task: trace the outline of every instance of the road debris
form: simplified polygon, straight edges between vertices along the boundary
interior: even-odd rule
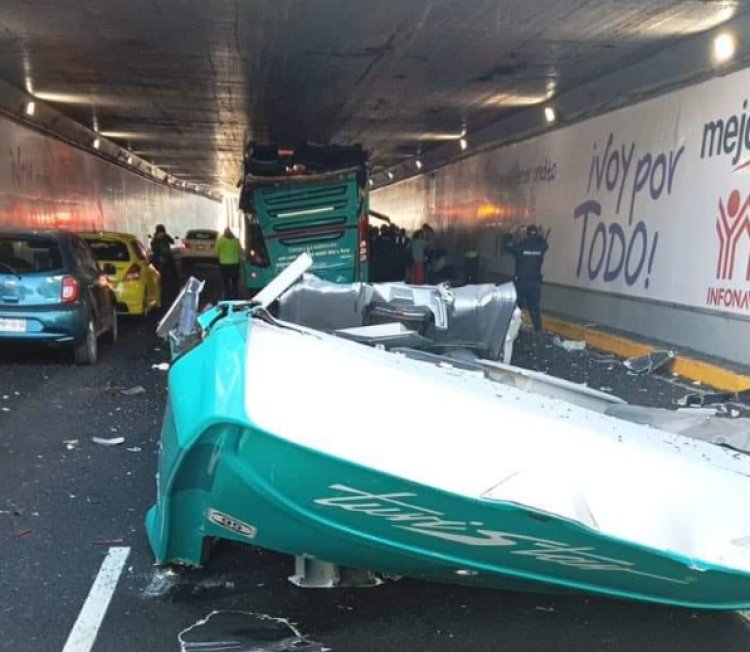
[[[94,436],[96,437],[92,437],[92,441],[97,444],[104,446],[116,446],[124,443],[126,438],[122,437],[104,438]]]
[[[157,567],[149,583],[142,593],[142,597],[147,599],[154,598],[160,598],[168,595],[173,588],[179,583],[180,579],[179,575],[176,571],[169,567]]]
[[[126,449],[127,451],[135,453],[143,451],[142,450],[142,448],[138,446],[134,446],[132,447],[127,447]]]
[[[138,385],[132,387],[120,390],[120,394],[127,396],[134,396],[145,393],[147,392],[143,386]]]
[[[635,374],[650,374],[665,366],[673,360],[675,356],[674,351],[662,350],[654,350],[642,356],[627,359],[622,363],[628,370]]]
[[[70,439],[66,440],[62,440],[65,445],[67,450],[73,450],[77,449],[79,443],[79,439]]]
[[[750,398],[750,388],[735,392],[707,392],[703,393],[697,392],[693,393],[689,393],[674,402],[678,405],[688,407],[701,407],[728,403],[741,402],[747,402]]]
[[[584,351],[586,348],[586,342],[582,341],[563,339],[558,336],[554,336],[553,341],[552,339],[554,345],[563,349],[569,352],[580,351]]]
[[[168,371],[170,367],[169,363],[165,362],[161,362],[163,363],[153,364],[152,363],[151,368],[155,370],[164,371]]]
[[[214,611],[205,617],[179,633],[178,638],[181,652],[224,650],[231,650],[235,652],[296,652],[301,650],[309,652],[325,652],[331,649],[309,639],[295,628],[288,620],[257,613],[237,611]]]
[[[16,538],[19,538],[24,537],[32,533],[32,529],[23,529],[15,532],[13,536]]]

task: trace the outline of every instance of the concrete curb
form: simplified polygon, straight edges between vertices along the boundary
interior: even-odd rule
[[[544,329],[568,339],[585,341],[589,347],[625,358],[644,355],[656,349],[652,346],[601,330],[595,325],[583,325],[570,322],[544,314]],[[681,355],[678,353],[671,365],[671,371],[686,379],[704,384],[725,391],[737,391],[750,388],[750,376],[743,375],[714,364]]]

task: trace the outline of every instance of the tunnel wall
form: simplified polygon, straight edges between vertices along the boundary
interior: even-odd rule
[[[116,230],[135,234],[143,238],[152,233],[155,224],[163,223],[172,234],[183,236],[187,229],[197,227],[216,228],[224,221],[224,210],[221,203],[202,196],[180,191],[144,177],[92,153],[87,152],[0,115],[0,227],[19,226],[76,230]]]
[[[747,100],[750,70],[746,69],[526,140],[471,156],[434,171],[373,192],[372,206],[411,230],[428,221],[438,232],[438,239],[459,265],[466,248],[477,246],[483,279],[495,279],[512,273],[512,259],[501,251],[501,235],[526,223],[537,223],[548,233],[550,248],[545,263],[544,308],[579,320],[590,321],[746,364],[750,362],[750,116]]]

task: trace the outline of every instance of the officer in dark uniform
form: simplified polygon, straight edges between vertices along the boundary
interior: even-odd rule
[[[540,311],[540,304],[542,280],[542,267],[545,254],[548,248],[548,244],[536,225],[529,225],[520,239],[514,239],[512,234],[504,234],[503,239],[503,250],[511,254],[515,261],[515,269],[514,282],[516,289],[518,307],[527,309],[530,315],[535,332],[539,332],[543,329]]]

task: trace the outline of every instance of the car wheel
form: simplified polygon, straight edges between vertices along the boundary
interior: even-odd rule
[[[111,344],[116,344],[118,340],[119,336],[119,326],[117,308],[113,305],[112,310],[112,324],[111,328],[107,334],[107,342]]]
[[[98,345],[95,325],[93,317],[89,316],[87,326],[85,339],[79,344],[74,347],[74,355],[75,363],[79,365],[92,365],[96,364],[98,355]]]

